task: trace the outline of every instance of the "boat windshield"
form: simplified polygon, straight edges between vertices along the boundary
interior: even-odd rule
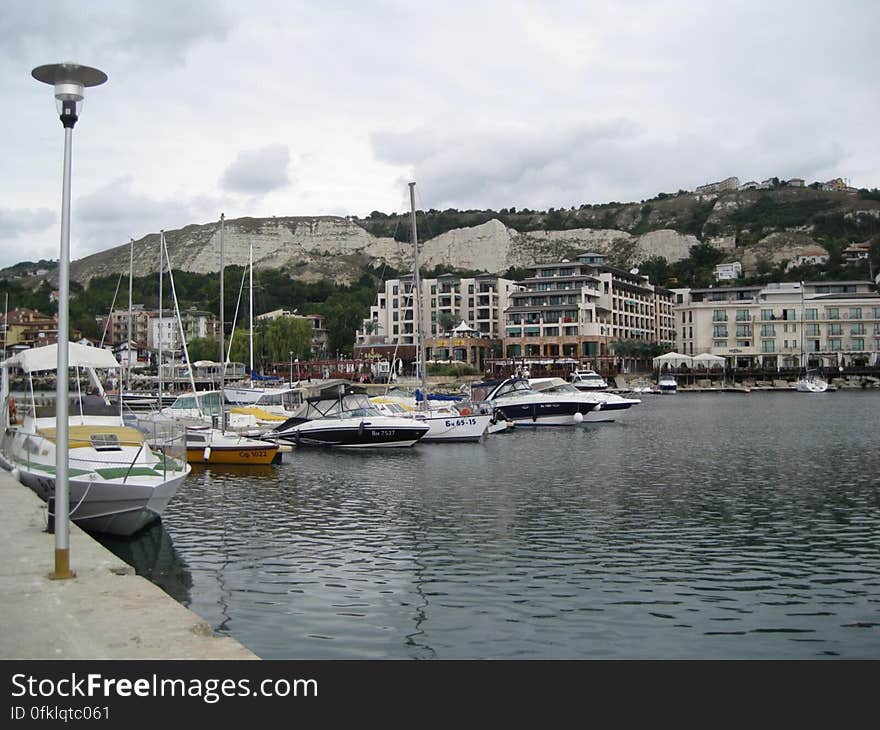
[[[379,417],[383,415],[376,406],[372,404],[366,395],[353,394],[338,398],[315,399],[306,401],[296,415],[297,417],[311,420],[327,418]]]
[[[534,392],[526,380],[510,379],[501,384],[492,395],[492,399],[515,397],[520,397],[528,395]]]

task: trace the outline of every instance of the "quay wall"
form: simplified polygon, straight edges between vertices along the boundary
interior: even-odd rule
[[[3,628],[0,632],[0,659],[73,660],[125,659],[192,660],[259,660],[258,656],[234,639],[215,635],[210,625],[145,578],[136,575],[134,569],[75,525],[70,525],[70,564],[77,577],[65,580],[52,580],[47,577],[54,569],[54,535],[47,532],[47,505],[30,489],[16,481],[8,472],[0,470],[0,587],[0,613],[3,617]]]

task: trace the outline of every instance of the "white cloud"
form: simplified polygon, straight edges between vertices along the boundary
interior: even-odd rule
[[[56,214],[51,210],[44,208],[35,210],[27,209],[12,210],[0,208],[0,239],[9,239],[16,238],[26,233],[40,233],[54,225],[57,219]]]
[[[227,191],[259,196],[287,186],[289,182],[288,168],[290,161],[290,153],[287,145],[275,144],[258,149],[240,152],[234,162],[227,167],[221,179],[221,187]]]
[[[49,90],[29,77],[34,66],[68,59],[107,71],[109,83],[89,93],[74,145],[72,256],[126,243],[147,233],[226,217],[406,211],[406,181],[415,179],[425,206],[562,208],[581,203],[636,200],[734,175],[746,180],[770,177],[847,178],[858,187],[880,187],[880,144],[873,121],[880,115],[880,56],[875,51],[880,5],[851,0],[829,3],[816,0],[745,0],[731,4],[633,0],[459,1],[416,7],[401,0],[315,4],[301,1],[167,0],[4,0],[0,23],[0,81],[8,114],[0,116],[4,166],[0,192],[5,218],[0,233],[44,257],[57,257],[58,231],[41,211],[59,211],[61,133]],[[9,246],[0,248],[0,266],[25,258]]]

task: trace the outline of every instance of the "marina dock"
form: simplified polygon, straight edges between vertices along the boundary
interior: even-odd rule
[[[56,581],[48,577],[54,568],[54,535],[47,532],[47,507],[33,491],[17,482],[6,471],[0,471],[0,513],[4,524],[0,534],[0,552],[4,557],[0,571],[0,611],[3,617],[3,629],[0,633],[0,659],[128,659],[259,660],[258,656],[232,638],[216,636],[210,625],[142,576],[73,523],[70,527],[71,566],[76,578]]]

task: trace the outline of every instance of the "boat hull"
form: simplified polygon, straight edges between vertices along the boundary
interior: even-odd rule
[[[518,425],[537,426],[569,426],[584,423],[599,422],[613,420],[613,416],[596,409],[596,404],[576,401],[562,401],[554,402],[543,401],[532,403],[502,404],[494,404],[494,411],[508,421],[512,421]]]
[[[187,447],[187,461],[191,464],[224,464],[229,465],[234,464],[267,465],[273,463],[278,454],[278,445],[267,443],[265,447],[253,448],[244,448],[237,446],[211,446]]]
[[[168,479],[156,486],[146,484],[96,481],[74,477],[68,478],[69,492],[69,514],[71,521],[84,530],[122,536],[130,536],[160,518],[189,471],[183,471],[178,476]],[[42,499],[47,502],[55,495],[55,479],[45,472],[31,471],[18,467],[16,472],[20,482],[31,489]]]
[[[299,446],[310,446],[330,448],[381,448],[412,447],[428,432],[429,426],[417,423],[405,426],[397,425],[372,425],[367,422],[356,425],[339,425],[325,424],[317,425],[311,420],[300,426],[278,434],[274,437]]]

